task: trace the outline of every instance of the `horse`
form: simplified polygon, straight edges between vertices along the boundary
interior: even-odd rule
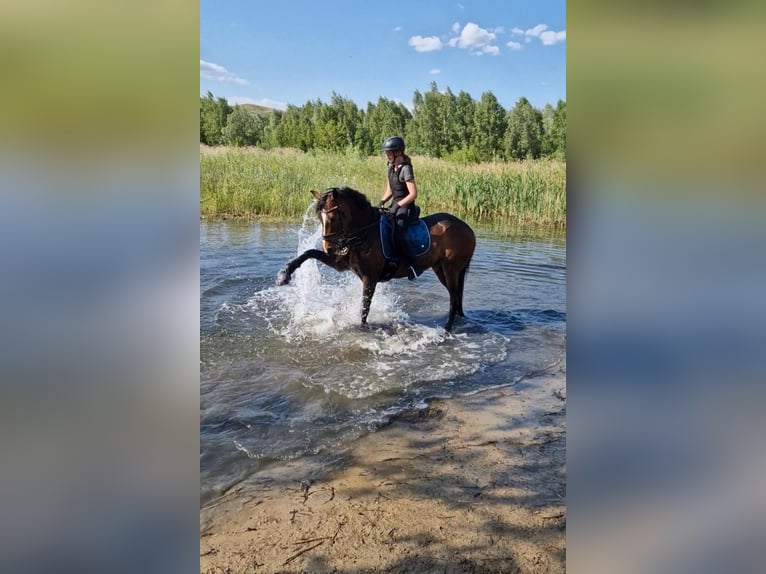
[[[316,201],[315,211],[322,227],[322,250],[310,249],[288,262],[277,276],[277,285],[288,284],[294,271],[309,259],[315,259],[340,272],[350,270],[361,279],[363,289],[361,319],[362,326],[366,325],[371,303],[377,283],[408,276],[407,265],[401,261],[395,271],[388,267],[381,240],[380,221],[384,211],[372,206],[365,195],[353,188],[331,188],[320,194],[314,190],[310,192]],[[448,213],[436,213],[423,218],[430,235],[430,249],[415,259],[421,269],[431,268],[450,295],[450,308],[445,330],[451,331],[457,315],[464,317],[463,304],[464,284],[476,243],[475,234],[469,225],[460,219]]]

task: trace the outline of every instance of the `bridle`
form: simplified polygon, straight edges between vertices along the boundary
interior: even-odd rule
[[[343,256],[347,254],[350,247],[359,242],[366,237],[368,230],[378,223],[377,220],[354,231],[354,234],[349,236],[345,228],[343,217],[343,212],[340,208],[340,204],[328,209],[322,209],[321,213],[325,215],[338,210],[338,218],[341,230],[329,233],[322,233],[322,239],[339,249],[339,255]],[[336,239],[329,239],[336,236],[340,236]]]

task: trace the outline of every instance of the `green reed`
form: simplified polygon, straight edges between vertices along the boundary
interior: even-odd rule
[[[329,187],[352,187],[366,194],[373,204],[377,203],[385,188],[386,167],[384,157],[360,157],[353,154],[305,153],[294,150],[265,150],[254,148],[202,148],[200,156],[200,211],[202,217],[266,218],[298,220],[312,202],[309,190],[321,191]],[[562,226],[566,224],[566,163],[557,161],[545,161],[462,165],[425,157],[412,157],[418,186],[418,203],[423,214],[445,211],[472,222],[493,225],[523,223]]]

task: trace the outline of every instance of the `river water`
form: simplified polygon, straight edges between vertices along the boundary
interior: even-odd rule
[[[452,334],[444,331],[449,305],[448,293],[430,269],[413,282],[403,279],[379,284],[371,306],[368,329],[360,328],[361,282],[351,272],[339,273],[310,259],[297,271],[289,286],[277,287],[274,278],[287,261],[306,249],[319,246],[320,231],[316,220],[307,216],[302,225],[223,222],[200,223],[200,307],[201,311],[200,452],[201,502],[207,502],[263,467],[299,457],[329,457],[341,452],[355,439],[388,423],[397,413],[425,407],[430,399],[454,397],[533,378],[552,369],[564,358],[566,343],[566,243],[563,231],[546,234],[476,229],[477,246],[466,282],[464,300],[465,318],[457,318]]]

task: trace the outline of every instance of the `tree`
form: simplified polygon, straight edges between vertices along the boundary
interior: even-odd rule
[[[567,129],[566,118],[566,102],[559,100],[554,114],[552,124],[550,130],[550,138],[552,142],[552,156],[562,159],[566,159],[566,133]]]
[[[547,102],[542,111],[542,132],[543,130],[541,145],[541,155],[548,157],[553,155],[554,146],[551,134],[555,109]]]
[[[458,95],[455,104],[450,134],[452,142],[452,146],[453,150],[458,149],[469,150],[472,146],[476,105],[474,101],[470,95],[462,90]]]
[[[497,159],[503,155],[503,138],[507,127],[506,112],[492,92],[484,92],[475,108],[472,139],[473,146],[478,157],[483,161],[487,161]]]
[[[301,109],[297,106],[290,104],[282,114],[281,118],[276,130],[277,147],[289,147],[301,149],[306,152],[308,148],[306,144],[305,138],[302,137],[303,131],[301,124]]]
[[[566,103],[561,100],[559,100],[555,109],[548,103],[544,108],[542,114],[543,122],[542,155],[548,157],[554,157],[560,159],[566,159]]]
[[[210,145],[260,145],[266,148],[291,147],[305,151],[320,149],[335,152],[354,149],[365,155],[378,154],[383,140],[393,135],[401,135],[406,139],[408,152],[436,157],[446,157],[452,161],[469,162],[547,157],[566,159],[566,102],[559,100],[555,108],[548,103],[541,112],[534,108],[525,97],[520,98],[512,110],[507,112],[491,92],[484,92],[477,103],[463,90],[456,97],[449,88],[442,93],[433,81],[425,95],[416,90],[413,96],[412,113],[404,104],[381,97],[374,103],[368,103],[365,110],[359,109],[355,103],[333,92],[329,105],[318,99],[299,106],[289,105],[285,111],[272,110],[266,115],[255,114],[240,106],[230,107],[224,98],[215,98],[211,92],[200,98],[200,142]]]
[[[381,144],[385,139],[394,135],[404,136],[407,132],[407,127],[413,117],[404,105],[381,97],[375,105],[368,104],[367,111],[364,115],[364,138],[360,144],[360,151],[369,154],[375,154],[381,152]],[[411,142],[407,140],[407,148],[411,149]]]
[[[216,99],[209,90],[205,98],[200,97],[200,141],[210,146],[221,145],[224,143],[223,131],[229,114],[232,112],[232,108],[224,98],[220,97]]]
[[[413,146],[417,151],[435,157],[440,157],[450,150],[449,134],[448,129],[451,100],[455,98],[451,93],[444,95],[440,93],[436,83],[432,82],[429,91],[421,98],[416,91],[414,115],[410,129],[410,138],[413,142]]]
[[[335,118],[343,138],[343,147],[352,148],[357,144],[357,131],[361,128],[362,122],[362,115],[356,104],[351,100],[344,98],[333,91],[331,101],[331,107],[333,108]]]
[[[344,139],[341,127],[338,118],[337,110],[332,106],[325,104],[318,100],[314,107],[313,119],[315,148],[330,151],[338,151],[344,148]]]
[[[282,119],[283,112],[279,110],[272,110],[268,115],[264,128],[264,134],[261,143],[266,149],[280,147],[279,139],[280,139],[279,127]]]
[[[505,141],[506,152],[509,158],[516,159],[535,159],[541,156],[543,127],[542,113],[533,107],[527,99],[522,96],[508,115],[508,126]]]
[[[227,145],[236,146],[238,147],[256,145],[260,142],[263,136],[263,128],[265,123],[261,117],[248,111],[244,108],[240,106],[236,106],[228,116],[226,124],[223,130],[223,142]]]

